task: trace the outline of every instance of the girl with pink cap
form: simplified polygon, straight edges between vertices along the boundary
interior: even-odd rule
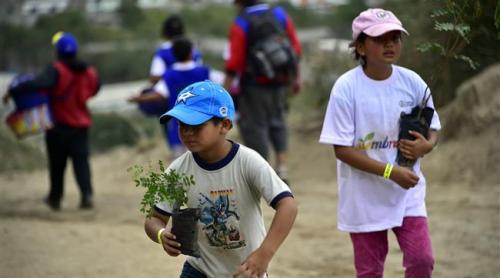
[[[333,87],[327,109],[320,138],[321,143],[333,145],[337,160],[338,202],[338,228],[349,233],[353,245],[355,266],[357,277],[383,277],[385,259],[388,252],[388,230],[393,230],[403,254],[403,265],[405,269],[405,277],[431,277],[434,262],[428,228],[425,202],[426,182],[420,168],[420,158],[431,151],[437,142],[437,132],[441,127],[438,115],[434,112],[427,137],[415,131],[409,131],[416,138],[412,140],[398,139],[400,113],[410,113],[413,107],[419,104],[426,94],[427,85],[418,74],[408,69],[394,65],[400,56],[402,47],[401,36],[408,33],[403,27],[400,21],[392,12],[380,9],[368,9],[355,18],[352,24],[353,40],[351,44],[355,58],[361,63],[338,78]],[[398,149],[405,158],[417,161],[414,165],[405,167],[396,163]],[[433,108],[432,97],[427,105]]]

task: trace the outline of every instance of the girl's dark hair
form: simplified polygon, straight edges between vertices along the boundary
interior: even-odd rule
[[[180,36],[182,37],[178,37],[173,40],[172,51],[177,61],[182,62],[187,61],[190,59],[193,47],[193,44],[188,38]]]
[[[356,40],[350,43],[350,47],[352,47],[352,53],[354,57],[355,60],[359,61],[362,66],[366,65],[366,57],[365,57],[361,55],[357,52],[357,45],[359,44],[363,44],[365,41],[367,37],[367,35],[363,32],[359,34]]]
[[[164,37],[173,38],[177,36],[180,36],[184,34],[184,25],[183,21],[180,16],[176,15],[173,15],[169,17],[163,22],[162,30],[162,34]]]

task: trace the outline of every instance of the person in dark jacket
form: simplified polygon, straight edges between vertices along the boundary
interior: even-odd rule
[[[91,174],[89,159],[90,151],[88,137],[89,129],[92,123],[91,116],[86,104],[91,97],[95,96],[100,88],[100,83],[96,69],[77,58],[78,44],[76,39],[71,33],[59,32],[52,37],[52,43],[55,47],[57,60],[53,62],[33,80],[22,83],[10,89],[2,99],[6,103],[11,96],[37,90],[44,90],[48,92],[49,98],[49,105],[55,124],[53,128],[46,131],[45,138],[49,163],[50,191],[44,202],[53,210],[60,210],[64,189],[64,173],[67,163],[67,159],[71,158],[76,179],[81,195],[80,209],[93,209]]]

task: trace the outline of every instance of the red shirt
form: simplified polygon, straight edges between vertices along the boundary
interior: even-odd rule
[[[92,67],[88,67],[81,71],[74,71],[62,62],[58,61],[53,64],[58,73],[58,80],[56,86],[51,90],[50,99],[52,113],[56,123],[67,125],[73,127],[80,127],[84,128],[91,126],[91,116],[86,104],[87,100],[96,94],[98,89],[98,79],[96,70]]]

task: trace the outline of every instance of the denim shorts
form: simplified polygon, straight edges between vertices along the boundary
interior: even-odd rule
[[[193,267],[187,262],[185,262],[181,273],[180,278],[207,278],[207,276]]]
[[[185,262],[181,273],[180,278],[207,278],[207,276],[193,267],[187,262]],[[270,278],[269,277],[268,273],[265,273],[264,277],[266,278]]]

